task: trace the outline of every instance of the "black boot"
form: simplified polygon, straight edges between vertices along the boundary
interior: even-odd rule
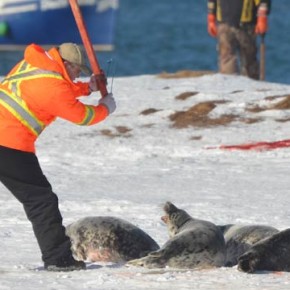
[[[52,265],[45,264],[44,267],[47,271],[57,272],[61,272],[61,271],[65,272],[79,270],[85,270],[86,268],[86,264],[82,261],[77,261],[73,259],[68,262],[69,261],[64,261],[60,263]]]

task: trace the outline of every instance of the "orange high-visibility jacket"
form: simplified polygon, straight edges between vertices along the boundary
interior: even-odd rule
[[[77,82],[75,83],[70,80],[57,49],[53,48],[47,52],[39,46],[32,44],[26,48],[24,55],[24,59],[15,66],[0,84],[0,145],[3,146],[29,152],[35,152],[35,141],[44,128],[58,117],[62,118],[80,125],[92,125],[105,119],[108,115],[108,110],[104,105],[92,106],[81,103],[77,98],[81,96],[89,95],[89,87],[87,83]]]

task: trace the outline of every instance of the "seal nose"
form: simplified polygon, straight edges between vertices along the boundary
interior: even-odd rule
[[[165,224],[167,224],[169,219],[170,218],[166,215],[167,216],[162,216],[161,219]]]

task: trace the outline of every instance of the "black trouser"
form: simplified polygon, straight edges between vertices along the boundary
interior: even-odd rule
[[[70,251],[71,244],[69,239],[65,234],[65,229],[62,223],[62,218],[58,206],[58,198],[53,192],[50,184],[44,175],[41,169],[37,158],[35,154],[12,149],[6,147],[0,146],[0,180],[23,205],[26,215],[32,224],[34,233],[36,237],[42,253],[42,260],[49,265],[61,264],[72,258],[71,249]]]

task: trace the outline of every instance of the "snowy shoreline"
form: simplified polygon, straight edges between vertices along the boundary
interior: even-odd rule
[[[281,230],[290,227],[289,163],[290,147],[266,151],[231,151],[216,149],[208,151],[207,147],[225,144],[239,144],[250,142],[290,139],[290,112],[288,108],[275,108],[290,95],[290,85],[254,81],[244,77],[214,74],[187,78],[161,78],[151,75],[115,78],[113,91],[118,107],[115,113],[103,123],[90,127],[79,127],[59,119],[46,130],[37,142],[37,154],[43,169],[59,198],[61,211],[66,225],[84,216],[105,215],[115,216],[128,220],[143,229],[161,245],[168,239],[166,227],[160,219],[163,204],[169,200],[195,217],[208,220],[217,224],[238,223],[271,225]],[[88,264],[88,270],[68,273],[48,273],[43,271],[38,248],[29,223],[25,217],[22,207],[0,183],[1,222],[0,241],[2,252],[0,271],[1,290],[12,289],[120,289],[215,289],[219,290],[244,289],[289,289],[290,273],[264,273],[251,275],[239,272],[236,267],[199,271],[153,270],[102,263]],[[186,112],[194,106],[206,102],[207,106],[194,113],[195,121],[184,127],[176,127],[172,115]],[[95,103],[100,95],[94,95],[83,102]],[[222,116],[232,116],[223,124],[219,123]]]

